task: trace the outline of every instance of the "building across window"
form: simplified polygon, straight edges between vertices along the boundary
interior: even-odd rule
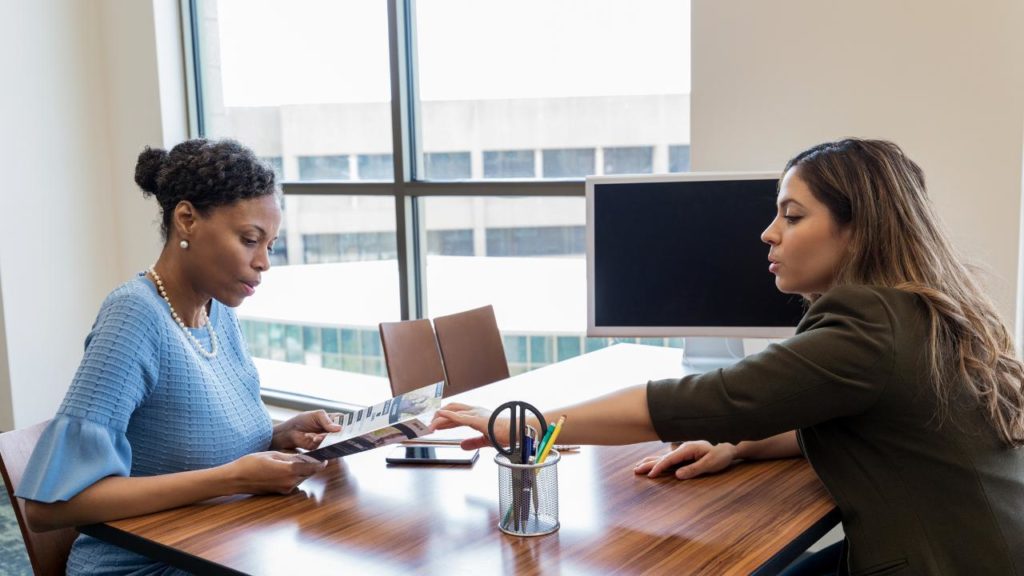
[[[585,226],[552,226],[548,227],[497,228],[486,228],[487,257],[556,256],[585,254]]]
[[[474,256],[473,229],[457,229],[455,230],[427,230],[427,255],[433,255],[462,256]]]
[[[272,169],[275,175],[275,181],[279,184],[284,180],[283,161],[282,156],[272,156],[270,157],[260,157],[259,159],[269,165]]]
[[[483,155],[484,165],[484,178],[532,178],[536,176],[533,150],[503,150],[499,151],[484,151]]]
[[[298,156],[299,174],[299,180],[346,180],[350,179],[349,159],[347,155],[332,155],[328,156]]]
[[[644,174],[653,172],[653,146],[637,146],[635,147],[604,147],[603,174]]]
[[[691,167],[690,158],[690,145],[671,145],[669,148],[669,172],[689,172]]]
[[[384,232],[363,232],[332,234],[302,234],[304,262],[308,264],[397,259],[396,241],[394,233],[386,231]]]
[[[424,154],[424,164],[425,178],[431,180],[463,180],[472,178],[471,161],[470,152],[435,152]]]
[[[543,151],[543,177],[548,178],[581,178],[595,173],[595,148],[573,148],[571,149],[549,149]]]
[[[358,178],[361,180],[392,180],[394,175],[393,158],[392,154],[368,154],[358,156]]]

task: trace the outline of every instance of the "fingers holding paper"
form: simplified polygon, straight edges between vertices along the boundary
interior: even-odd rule
[[[235,492],[253,494],[272,493],[289,494],[301,483],[326,467],[326,462],[316,462],[297,454],[286,454],[271,451],[249,454],[227,465],[230,470],[230,476],[235,482]]]
[[[440,430],[466,426],[470,427],[479,432],[481,436],[464,440],[460,444],[463,449],[469,450],[490,446],[491,442],[487,434],[488,423],[491,412],[483,408],[457,403],[449,403],[437,411],[431,423],[432,430]],[[507,422],[502,425],[495,424],[496,441],[503,445],[508,445],[508,426]]]
[[[675,468],[674,475],[681,480],[718,472],[730,466],[736,457],[736,447],[728,443],[713,445],[705,441],[685,442],[677,448],[661,456],[646,457],[635,466],[634,470],[635,474],[645,474],[652,478],[663,474]]]
[[[341,431],[341,426],[337,423],[339,414],[334,413],[330,414],[323,410],[314,410],[299,414],[292,418],[275,426],[274,429],[270,448],[274,450],[281,450],[299,448],[310,450],[319,446],[323,439],[328,433]]]

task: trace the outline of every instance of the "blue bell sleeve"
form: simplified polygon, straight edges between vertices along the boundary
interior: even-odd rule
[[[58,415],[45,429],[31,457],[16,494],[21,498],[43,502],[67,501],[99,480],[108,476],[126,476],[130,474],[132,456],[131,447],[125,435],[109,428],[86,419]]]
[[[132,448],[126,435],[131,416],[152,389],[159,373],[161,324],[156,316],[161,312],[136,291],[119,289],[108,296],[86,341],[84,356],[57,414],[46,427],[30,458],[16,495],[21,498],[43,502],[66,501],[101,479],[111,476],[129,476],[132,468]]]

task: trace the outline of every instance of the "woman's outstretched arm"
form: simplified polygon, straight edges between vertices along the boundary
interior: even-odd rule
[[[560,416],[565,415],[566,420],[558,438],[559,443],[578,444],[621,445],[658,440],[648,409],[646,385],[636,385],[597,398],[545,413],[545,418],[550,423],[556,422]],[[486,446],[491,443],[486,436],[490,410],[452,402],[437,412],[433,423],[434,429],[443,429],[461,426],[469,426],[481,433],[481,437],[463,441],[463,447],[469,449]],[[507,445],[507,425],[494,427],[499,442]],[[531,425],[538,428],[538,423],[534,420]]]

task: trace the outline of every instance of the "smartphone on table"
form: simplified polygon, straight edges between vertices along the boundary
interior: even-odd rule
[[[400,446],[393,448],[386,458],[387,464],[436,464],[459,465],[470,465],[476,461],[480,450],[467,451],[458,446]]]

